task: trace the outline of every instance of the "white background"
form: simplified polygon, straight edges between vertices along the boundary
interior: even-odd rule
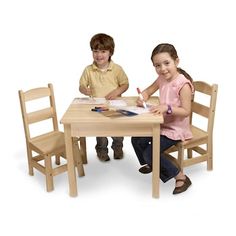
[[[181,0],[161,1],[157,0],[115,1],[110,0],[62,1],[45,0],[37,1],[32,0],[26,1],[0,0],[0,68],[1,90],[1,155],[0,174],[1,188],[0,199],[1,235],[157,235],[195,235],[206,234],[235,235],[235,217],[228,214],[236,212],[235,195],[235,169],[236,159],[233,151],[235,129],[234,120],[235,70],[236,41],[235,34],[235,12],[232,0],[197,1]],[[194,80],[203,80],[209,83],[218,83],[219,87],[214,136],[214,170],[210,172],[206,171],[206,165],[202,164],[185,170],[193,182],[192,186],[187,192],[177,196],[172,195],[174,180],[160,186],[160,199],[152,199],[151,194],[151,175],[142,175],[137,171],[139,166],[130,143],[130,137],[125,138],[125,158],[120,161],[112,160],[108,163],[102,163],[97,160],[94,149],[94,138],[88,138],[88,152],[89,164],[85,166],[86,177],[78,179],[79,197],[69,198],[68,191],[67,174],[55,177],[55,190],[49,194],[45,190],[45,178],[36,171],[34,178],[28,175],[24,135],[17,90],[47,85],[50,81],[54,86],[58,116],[59,120],[73,98],[79,95],[78,88],[79,78],[85,66],[92,62],[92,58],[89,43],[91,36],[102,31],[113,36],[116,44],[113,60],[124,68],[130,80],[130,89],[123,95],[136,95],[136,87],[143,89],[155,80],[156,75],[150,60],[151,51],[158,43],[167,42],[174,44],[180,57],[180,66],[192,75]]]

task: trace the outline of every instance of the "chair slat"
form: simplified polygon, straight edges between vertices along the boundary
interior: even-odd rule
[[[199,81],[195,81],[194,84],[194,88],[195,90],[208,95],[211,96],[212,94],[212,86],[206,83],[207,82]]]
[[[209,107],[206,106],[196,102],[192,102],[192,112],[193,112],[205,117],[206,118],[210,117],[209,116]]]
[[[32,112],[27,114],[27,119],[29,124],[35,123],[41,121],[48,119],[53,118],[54,114],[54,112],[53,108],[46,108],[44,109]]]
[[[24,93],[24,97],[25,101],[29,101],[41,98],[46,97],[51,95],[50,89],[46,87],[41,87],[43,88],[37,88],[29,90],[25,92]]]

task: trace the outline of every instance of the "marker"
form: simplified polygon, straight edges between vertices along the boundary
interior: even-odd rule
[[[147,108],[147,106],[145,102],[141,92],[139,88],[137,88],[137,90],[139,97],[143,102],[143,107],[146,108]]]
[[[92,111],[99,112],[107,111],[110,110],[106,107],[96,107],[90,110]]]

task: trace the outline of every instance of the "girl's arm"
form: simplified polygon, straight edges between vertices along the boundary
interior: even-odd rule
[[[151,95],[159,89],[159,86],[157,82],[155,80],[153,83],[144,90],[142,91],[142,95],[145,102],[149,99]],[[139,106],[143,106],[143,101],[139,98],[138,97],[137,104]]]
[[[185,84],[180,91],[180,98],[181,106],[179,107],[171,107],[172,111],[171,115],[183,117],[186,117],[190,115],[191,111],[191,106],[192,92],[190,86],[187,84]],[[154,106],[150,108],[150,111],[156,114],[165,113],[167,112],[168,108],[168,104],[164,104],[162,105]]]
[[[173,110],[176,110],[172,113],[174,113],[174,115],[185,117],[189,116],[191,112],[191,106],[192,96],[192,92],[190,87],[189,84],[185,84],[181,90],[180,91],[180,97],[181,107],[173,107],[172,111]]]
[[[143,97],[144,96],[144,100],[146,101],[151,95],[159,89],[159,85],[158,85],[157,81],[154,81],[153,83],[142,92]],[[145,99],[146,96],[147,99]]]

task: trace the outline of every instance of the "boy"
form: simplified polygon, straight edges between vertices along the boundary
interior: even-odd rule
[[[128,89],[129,85],[128,78],[122,68],[122,67],[112,61],[111,58],[114,52],[115,43],[112,37],[105,34],[101,33],[93,36],[90,42],[90,46],[92,51],[93,59],[93,64],[86,67],[80,79],[80,83],[79,90],[82,94],[95,97],[104,97],[108,100],[114,99],[118,97]],[[97,143],[95,147],[99,160],[104,161],[109,161],[110,159],[108,155],[108,137],[96,137]],[[113,149],[114,153],[114,159],[119,159],[123,158],[123,137],[112,137],[113,140],[111,148]]]

